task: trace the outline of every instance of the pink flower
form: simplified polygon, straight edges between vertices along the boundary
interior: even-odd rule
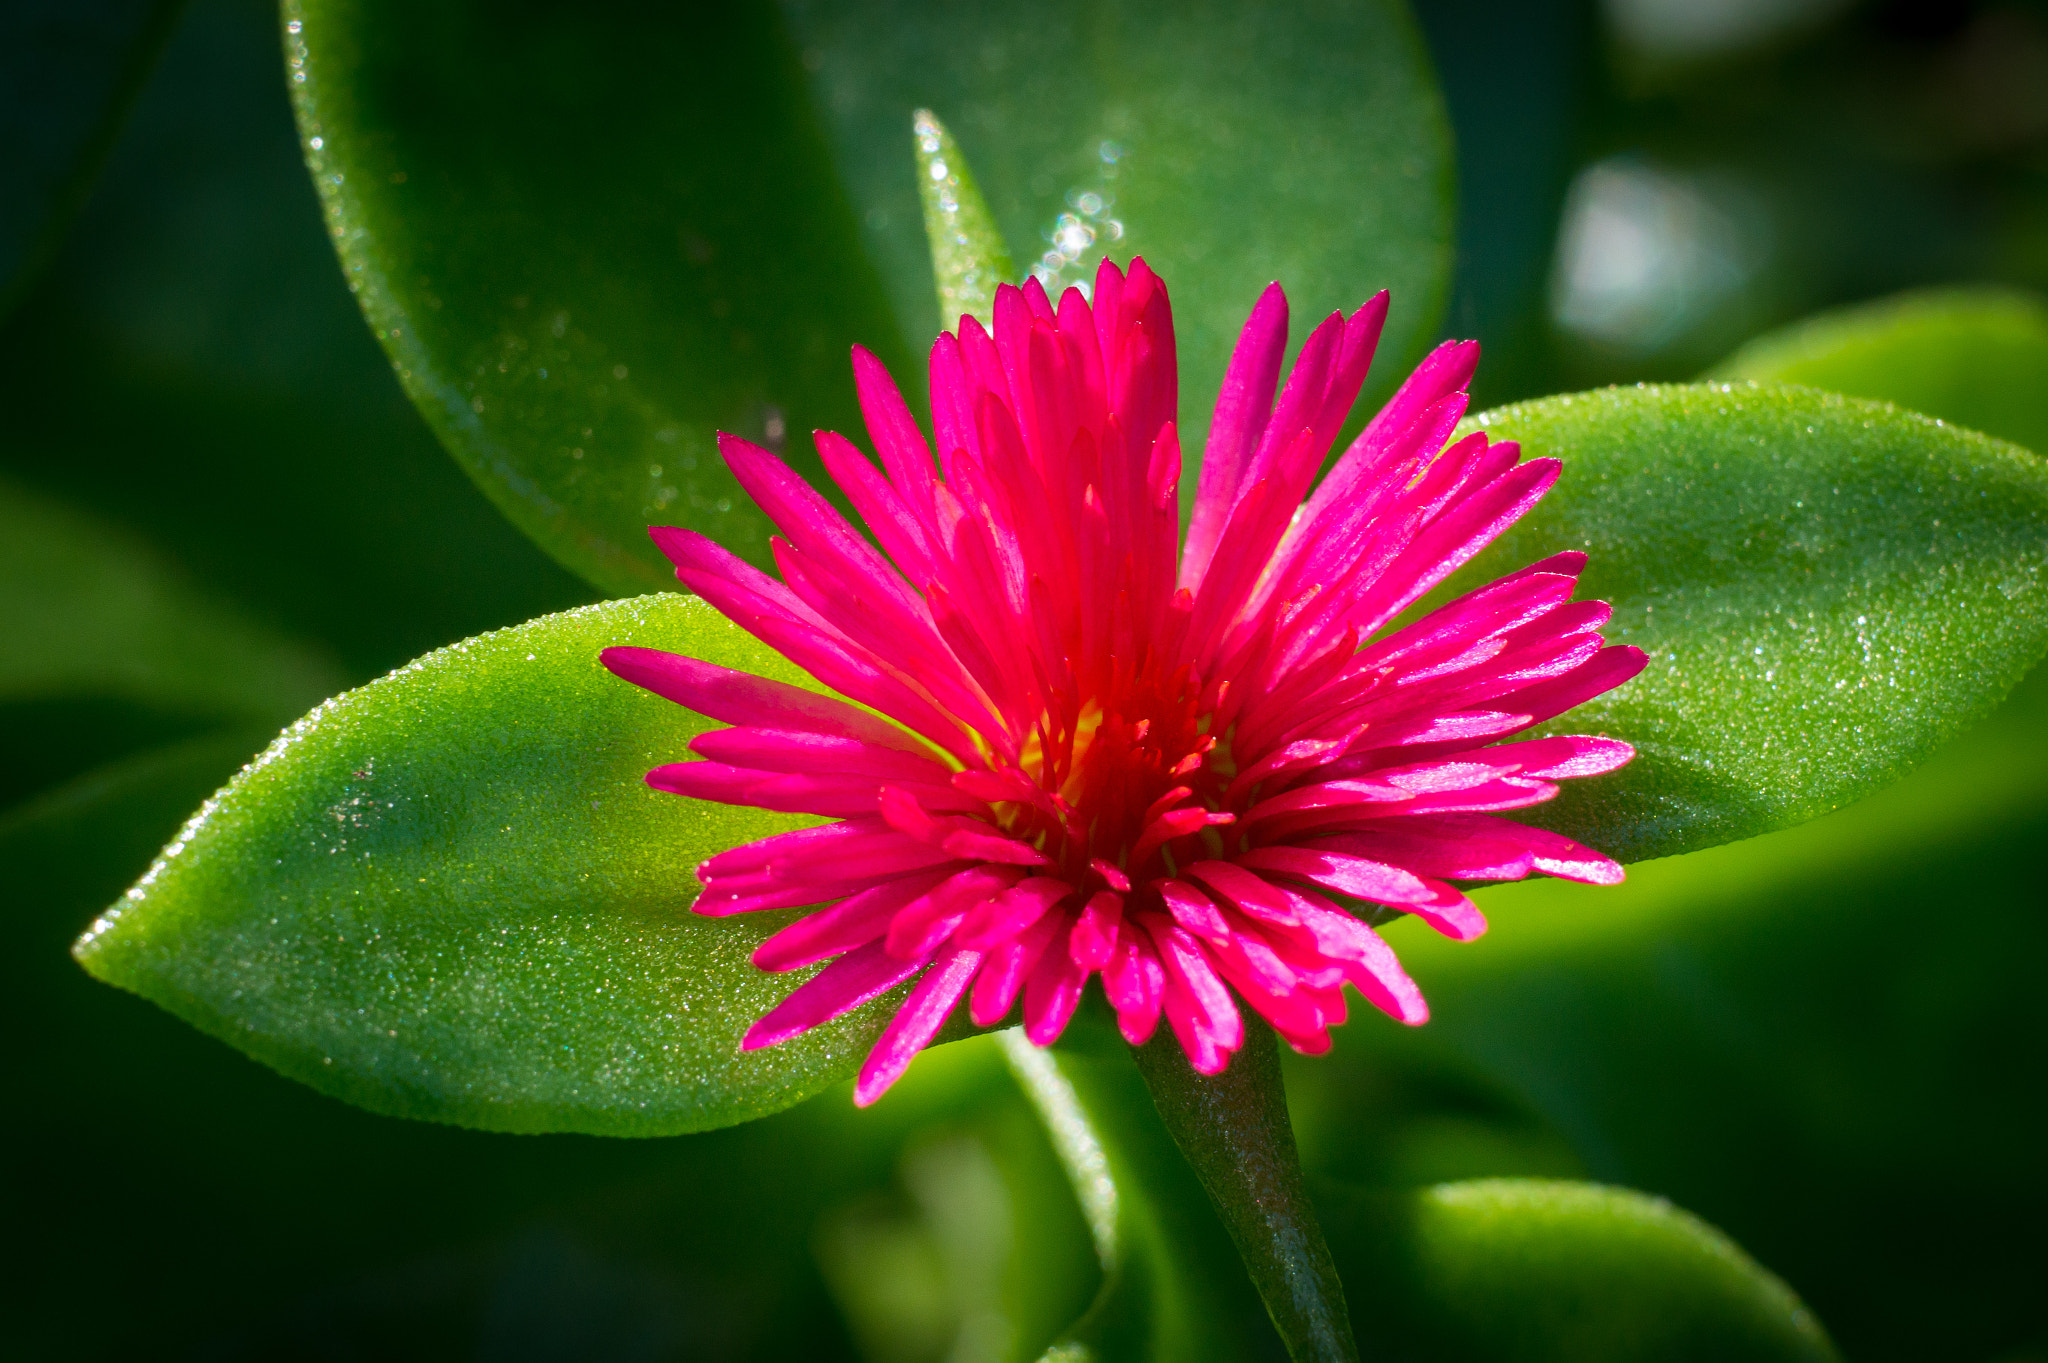
[[[1285,294],[1269,286],[1242,333],[1216,406],[1192,520],[1179,554],[1176,348],[1165,285],[1139,260],[1126,275],[1104,262],[1090,302],[1070,289],[1055,308],[1037,282],[999,292],[993,337],[970,317],[934,343],[929,380],[939,464],[882,364],[856,348],[858,395],[883,471],[837,433],[816,435],[826,468],[866,522],[880,551],[776,458],[740,438],[720,436],[730,469],[786,535],[772,541],[781,583],[686,529],[651,531],[687,586],[847,701],[658,651],[614,647],[603,662],[618,675],[726,724],[691,742],[700,760],[658,767],[646,778],[657,790],[832,819],[710,857],[694,911],[714,915],[824,904],[763,942],[753,962],[777,972],[830,962],[751,1028],[745,1048],[773,1045],[915,980],[860,1071],[855,1101],[867,1105],[899,1077],[964,996],[977,1026],[1001,1023],[1020,999],[1028,1038],[1053,1042],[1096,975],[1130,1043],[1148,1040],[1163,1015],[1197,1071],[1219,1073],[1242,1042],[1241,999],[1300,1052],[1321,1053],[1346,1011],[1345,984],[1403,1023],[1426,1019],[1424,999],[1380,937],[1347,903],[1411,913],[1458,941],[1485,931],[1483,915],[1450,881],[1523,878],[1534,870],[1598,884],[1619,881],[1619,865],[1567,838],[1499,816],[1555,796],[1557,780],[1615,770],[1634,750],[1604,736],[1498,742],[1628,680],[1646,661],[1637,648],[1602,646],[1605,603],[1570,601],[1585,555],[1561,552],[1382,635],[1398,616],[1542,498],[1560,467],[1478,433],[1444,447],[1465,409],[1476,344],[1439,346],[1308,494],[1361,387],[1386,313],[1386,293],[1314,330],[1274,404],[1287,330]]]

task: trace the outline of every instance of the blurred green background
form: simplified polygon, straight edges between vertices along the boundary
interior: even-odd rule
[[[490,1136],[379,1119],[311,1094],[75,969],[64,950],[209,792],[297,712],[443,643],[595,598],[503,520],[439,446],[398,385],[337,270],[291,123],[275,11],[253,0],[73,5],[25,2],[0,21],[0,131],[12,193],[0,206],[0,639],[0,906],[12,1094],[6,1206],[21,1245],[0,1312],[0,1353],[19,1358],[993,1358],[1071,1317],[1093,1288],[1085,1234],[1029,1112],[986,1053],[956,1056],[858,1124],[838,1093],[752,1128],[657,1142]],[[1440,1020],[1413,1037],[1362,1016],[1329,1061],[1290,1067],[1305,1156],[1319,1174],[1371,1187],[1500,1174],[1598,1178],[1666,1196],[1724,1228],[1813,1305],[1849,1358],[2046,1359],[2048,1030],[2036,1005],[2048,896],[2030,861],[2048,841],[2048,728],[2038,678],[1981,734],[1893,793],[1795,832],[1648,867],[1605,902],[1537,886],[1495,894],[1496,936],[1451,957],[1396,929]],[[2038,5],[1812,0],[1417,3],[1458,141],[1457,267],[1445,330],[1486,343],[1474,403],[1704,372],[1752,337],[1826,308],[1956,282],[2048,290],[2048,11]],[[99,576],[71,572],[22,528],[64,522],[94,549]],[[123,659],[149,627],[195,642],[184,662]],[[2029,440],[2048,382],[2035,372],[2003,436]],[[219,655],[257,660],[216,694],[188,683]],[[57,642],[93,669],[42,667]]]

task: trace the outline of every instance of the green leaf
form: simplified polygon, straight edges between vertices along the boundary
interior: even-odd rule
[[[138,92],[183,7],[181,0],[16,0],[0,13],[0,202],[0,317],[9,313],[56,248],[86,198]]]
[[[920,109],[914,115],[917,183],[942,318],[952,319],[971,314],[986,327],[992,327],[997,286],[1017,279],[1008,249],[958,144],[931,111]]]
[[[0,635],[10,642],[0,654],[0,704],[81,696],[109,697],[157,708],[220,718],[282,719],[327,695],[338,679],[331,662],[188,586],[170,565],[132,537],[60,502],[0,481]]]
[[[1557,488],[1457,580],[1467,586],[1568,548],[1590,555],[1581,594],[1613,603],[1609,640],[1641,645],[1651,660],[1636,680],[1553,721],[1557,730],[1611,734],[1637,745],[1639,757],[1616,775],[1569,785],[1537,818],[1628,862],[1667,855],[1793,825],[1889,785],[1970,722],[1988,713],[2048,647],[2048,466],[2027,451],[1887,406],[1796,388],[1701,385],[1613,389],[1522,404],[1473,418],[1469,424],[1565,462]]]
[[[1822,1329],[1791,1291],[1718,1231],[1663,1201],[1621,1189],[1538,1180],[1492,1180],[1446,1184],[1407,1194],[1335,1194],[1325,1199],[1332,1245],[1379,1356],[1523,1363],[1644,1363],[1648,1360],[1795,1360],[1818,1363],[1838,1357]]]
[[[2034,293],[1986,287],[1919,291],[1822,314],[1748,342],[1714,369],[1713,378],[1798,384],[1891,403],[2048,453],[2048,303]]]
[[[1069,213],[1068,242],[1095,234],[1073,266],[1142,252],[1175,288],[1187,448],[1196,448],[1231,343],[1261,287],[1283,278],[1304,320],[1391,286],[1396,298],[1380,385],[1433,334],[1449,270],[1449,144],[1421,41],[1395,0],[1308,13],[1146,3],[1021,8],[991,3],[754,3],[675,12],[470,2],[422,10],[393,0],[289,0],[286,53],[309,163],[352,288],[415,401],[458,460],[521,528],[578,571],[615,593],[664,587],[671,574],[642,534],[649,521],[690,525],[765,563],[767,526],[715,455],[718,429],[784,448],[793,466],[822,482],[806,433],[818,426],[859,433],[847,347],[869,345],[914,394],[938,317],[910,138],[914,109],[933,109],[965,148],[1003,236],[1041,250]]]
[[[668,648],[762,675],[795,679],[790,667],[695,599],[665,594],[569,612],[457,644],[324,705],[295,725],[196,816],[145,877],[79,941],[77,956],[98,977],[139,993],[290,1076],[376,1111],[508,1131],[562,1130],[642,1135],[704,1130],[784,1109],[854,1071],[886,1015],[887,999],[774,1049],[740,1054],[740,1035],[798,981],[754,969],[751,950],[798,911],[709,918],[689,913],[695,865],[709,854],[795,825],[792,817],[682,800],[644,787],[644,772],[678,757],[709,721],[614,678],[597,663],[602,647],[631,644]]]

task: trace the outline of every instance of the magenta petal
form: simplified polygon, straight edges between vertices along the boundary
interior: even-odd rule
[[[1058,1039],[1079,1002],[1089,972],[1075,962],[1070,952],[1060,951],[1056,945],[1042,953],[1026,981],[1024,992],[1024,1022],[1026,1038],[1036,1045],[1048,1046]]]
[[[699,878],[709,887],[714,881],[746,889],[793,883],[829,884],[874,875],[894,875],[935,865],[948,858],[940,850],[888,828],[879,818],[863,818],[790,831],[719,853],[699,865]]]
[[[1197,936],[1213,942],[1227,941],[1231,936],[1233,929],[1213,902],[1193,886],[1177,880],[1164,880],[1156,887],[1176,923]]]
[[[857,393],[870,434],[874,438],[891,482],[913,511],[928,511],[930,486],[936,475],[930,450],[897,387],[880,361],[864,347],[854,346],[853,356]]]
[[[957,949],[941,957],[924,975],[872,1048],[858,1076],[855,1089],[855,1104],[861,1108],[872,1104],[903,1074],[917,1053],[927,1045],[970,984],[982,960],[980,953]]]
[[[928,958],[969,913],[1009,889],[1022,873],[1010,867],[983,865],[958,872],[898,909],[888,928],[884,946],[893,955],[906,960]]]
[[[1299,913],[1320,955],[1346,963],[1346,976],[1369,1002],[1395,1019],[1416,1026],[1428,1019],[1427,1003],[1392,951],[1367,924],[1317,898],[1297,892]]]
[[[1202,1073],[1219,1073],[1228,1064],[1228,1054],[1242,1046],[1242,1020],[1228,990],[1206,959],[1197,940],[1164,918],[1149,916],[1143,921],[1155,944],[1165,971],[1164,1014],[1195,1069]]]
[[[924,962],[903,962],[891,957],[874,941],[839,958],[791,994],[750,1028],[741,1042],[742,1051],[772,1046],[839,1016],[889,991],[924,967]]]
[[[992,826],[975,819],[954,815],[932,815],[905,789],[895,786],[884,787],[878,802],[885,820],[905,835],[944,850],[947,854],[966,859],[979,859],[1021,866],[1048,865],[1044,855],[1028,844],[1001,835]]]
[[[833,735],[921,755],[929,751],[913,735],[847,703],[793,686],[658,650],[616,646],[600,653],[602,665],[622,678],[722,723]]]
[[[1062,915],[1047,913],[1042,915],[1023,932],[989,951],[975,983],[970,1005],[970,1017],[980,1027],[994,1026],[1008,1014],[1024,986],[1027,977],[1048,949],[1063,923]]]
[[[1118,1016],[1119,1029],[1130,1045],[1143,1045],[1152,1037],[1161,1016],[1166,974],[1148,935],[1127,920],[1120,928],[1109,962],[1102,972],[1105,991]]]
[[[1566,735],[1498,746],[1487,753],[1514,760],[1522,775],[1549,780],[1558,780],[1599,775],[1618,769],[1634,758],[1636,749],[1624,742],[1604,737]]]
[[[1075,922],[1070,934],[1070,950],[1074,964],[1084,972],[1099,971],[1108,964],[1117,940],[1119,924],[1122,918],[1123,896],[1113,891],[1103,890],[1090,897]]]
[[[1047,877],[1031,877],[1016,884],[968,913],[956,930],[955,940],[959,945],[977,950],[990,951],[1021,934],[1073,893],[1073,887],[1064,880]]]
[[[1539,723],[1623,684],[1639,673],[1648,662],[1647,654],[1635,646],[1611,646],[1603,649],[1589,661],[1567,675],[1527,687],[1500,698],[1499,702],[1528,712],[1531,723]]]
[[[784,971],[823,960],[883,937],[897,911],[948,878],[949,870],[942,868],[912,874],[862,892],[794,922],[768,938],[753,953],[752,962],[762,970]]]
[[[1189,876],[1206,884],[1252,918],[1265,922],[1286,925],[1298,922],[1296,911],[1288,896],[1262,877],[1238,865],[1221,861],[1203,861],[1186,868]]]
[[[645,780],[651,788],[688,797],[773,810],[855,818],[875,812],[882,784],[874,778],[838,774],[800,775],[739,768],[716,762],[702,761],[664,765],[649,772]],[[916,785],[905,788],[937,809],[973,812],[983,808],[982,803],[948,786]]]
[[[1238,858],[1240,866],[1292,875],[1337,892],[1409,911],[1454,940],[1471,940],[1484,933],[1487,925],[1482,914],[1465,896],[1449,886],[1373,860],[1337,851],[1287,847],[1258,848]]]
[[[1288,308],[1285,294],[1276,282],[1263,290],[1240,336],[1225,374],[1205,448],[1194,511],[1183,551],[1180,585],[1192,590],[1198,587],[1238,492],[1241,476],[1271,417],[1288,330]]]
[[[811,774],[840,773],[949,785],[952,771],[927,753],[907,753],[901,747],[879,744],[848,736],[748,726],[707,731],[691,740],[690,748],[705,757],[734,765],[768,771]]]

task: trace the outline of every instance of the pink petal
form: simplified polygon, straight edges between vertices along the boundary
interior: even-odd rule
[[[1609,646],[1567,675],[1539,683],[1498,698],[1498,703],[1527,711],[1532,723],[1539,723],[1623,684],[1639,673],[1648,662],[1647,654],[1635,646]]]
[[[1148,914],[1142,921],[1157,948],[1166,976],[1162,1010],[1197,1073],[1218,1074],[1227,1065],[1229,1053],[1242,1046],[1242,1021],[1230,994],[1202,953],[1198,941],[1166,919]]]
[[[1284,292],[1276,282],[1262,291],[1238,340],[1223,381],[1205,448],[1196,500],[1182,556],[1179,584],[1192,591],[1199,586],[1228,514],[1235,503],[1242,471],[1269,422],[1284,354],[1288,325],[1288,306]]]
[[[1123,903],[1122,895],[1105,889],[1092,895],[1084,906],[1071,929],[1069,948],[1074,964],[1085,973],[1101,970],[1109,963],[1117,938]]]
[[[914,582],[929,580],[933,571],[927,517],[921,518],[891,483],[875,469],[851,442],[833,432],[820,432],[814,437],[827,473],[846,494],[858,514],[897,565]],[[929,461],[929,450],[923,452],[924,460]]]
[[[954,856],[1020,865],[1049,865],[1041,852],[1022,842],[1002,836],[990,825],[965,816],[931,814],[906,790],[891,785],[883,789],[879,802],[884,820],[904,834]]]
[[[1265,879],[1242,867],[1228,862],[1211,860],[1194,863],[1186,869],[1189,877],[1202,881],[1250,917],[1262,922],[1288,925],[1299,921],[1288,895]]]
[[[893,485],[912,512],[928,512],[930,487],[935,475],[931,452],[896,386],[880,361],[864,347],[852,347],[856,386],[865,421]]]
[[[667,764],[650,771],[645,779],[651,788],[692,798],[780,811],[854,818],[876,812],[882,783],[873,778],[838,774],[806,775],[766,772],[709,761]],[[978,813],[981,803],[949,786],[908,785],[904,788],[935,809]]]
[[[1554,780],[1600,775],[1616,770],[1634,758],[1636,749],[1624,742],[1605,737],[1567,735],[1497,746],[1486,753],[1516,762],[1520,774],[1530,777]]]
[[[1042,952],[1025,985],[1023,1014],[1026,1038],[1036,1045],[1047,1046],[1058,1040],[1079,1001],[1089,973],[1076,963],[1069,952],[1061,951],[1055,947]]]
[[[925,962],[903,962],[887,955],[877,941],[843,955],[797,989],[751,1027],[741,1042],[741,1050],[748,1051],[774,1045],[833,1019],[889,991],[922,969]]]
[[[794,969],[868,944],[882,937],[897,911],[948,878],[951,872],[943,867],[907,875],[850,897],[788,925],[758,946],[751,959],[759,969],[774,971]]]
[[[1127,922],[1120,928],[1109,963],[1103,969],[1104,989],[1118,1016],[1119,1028],[1129,1045],[1144,1045],[1151,1037],[1161,1016],[1166,974],[1148,935]]]
[[[1447,936],[1460,941],[1473,940],[1487,929],[1483,915],[1465,896],[1449,886],[1417,876],[1400,868],[1338,851],[1291,847],[1258,848],[1237,858],[1238,864],[1253,869],[1292,875],[1337,892],[1410,911]]]
[[[847,736],[759,727],[736,727],[699,733],[689,744],[692,751],[718,762],[764,771],[810,774],[856,774],[882,780],[895,779],[951,786],[951,770],[930,756]]]
[[[1011,868],[984,865],[957,872],[924,894],[904,903],[891,920],[884,944],[889,953],[903,960],[928,959],[969,913],[1009,889],[1022,873]]]
[[[1024,932],[1073,893],[1073,887],[1064,880],[1048,877],[1032,877],[1021,881],[968,913],[955,932],[955,940],[959,945],[978,950],[991,951]]]
[[[1346,978],[1377,1008],[1405,1024],[1418,1025],[1428,1019],[1428,1008],[1421,994],[1392,951],[1368,925],[1312,894],[1289,890],[1296,901],[1298,913],[1317,953],[1347,965]]]
[[[970,1004],[970,1016],[977,1026],[994,1026],[1008,1014],[1030,973],[1064,924],[1063,914],[1045,913],[1040,916],[1021,934],[990,950],[975,984]]]
[[[805,689],[659,650],[633,647],[612,647],[599,654],[603,665],[620,677],[708,717],[728,724],[784,730],[804,730],[922,755],[929,751],[915,736],[852,705]]]
[[[1168,879],[1158,883],[1157,889],[1176,923],[1195,935],[1213,942],[1226,941],[1232,934],[1232,928],[1212,901],[1193,886],[1180,881]]]
[[[872,1048],[856,1080],[855,1105],[863,1108],[875,1102],[904,1072],[916,1055],[930,1042],[972,980],[982,961],[980,953],[957,949],[941,957],[922,978]]]

